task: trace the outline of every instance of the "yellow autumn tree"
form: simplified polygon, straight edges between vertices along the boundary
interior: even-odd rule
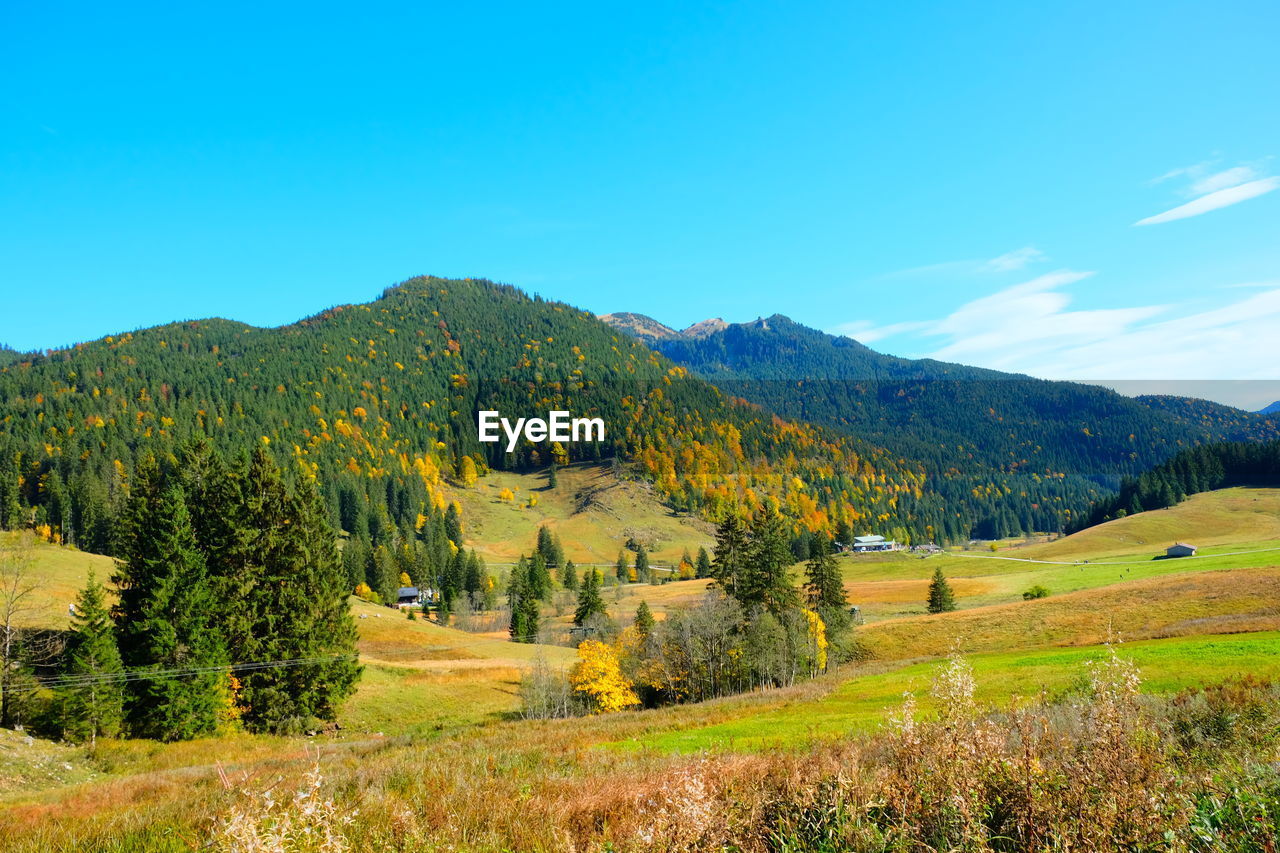
[[[409,587],[413,586],[409,573],[401,572],[399,578],[400,587]]]
[[[827,664],[827,655],[829,644],[826,634],[825,625],[818,613],[812,610],[805,610],[804,612],[807,622],[807,633],[812,664],[811,671],[811,676],[815,676],[819,673],[825,671]]]
[[[570,672],[570,682],[575,692],[582,694],[587,698],[595,713],[609,713],[640,705],[639,700],[630,683],[622,674],[618,658],[612,647],[599,641],[587,640],[578,646],[578,661]]]
[[[469,456],[464,456],[461,461],[459,467],[459,477],[463,486],[469,488],[475,485],[478,479],[478,472],[474,460]]]
[[[514,494],[510,488],[503,488],[498,495],[498,500],[505,502],[512,502],[514,499]]]

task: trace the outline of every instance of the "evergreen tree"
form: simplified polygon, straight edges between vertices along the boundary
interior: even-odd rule
[[[536,552],[541,555],[546,565],[550,567],[557,568],[563,564],[563,549],[558,539],[547,526],[539,526],[537,537]]]
[[[481,595],[485,592],[486,580],[484,568],[481,560],[473,549],[467,555],[465,576],[463,588],[471,596]]]
[[[576,566],[571,560],[565,562],[561,582],[565,589],[572,591],[578,589],[578,578]],[[595,569],[589,569],[589,573],[594,574]]]
[[[932,580],[929,587],[927,606],[928,612],[933,614],[954,611],[956,607],[952,590],[939,565],[935,570]]]
[[[836,561],[832,554],[830,541],[824,536],[816,536],[811,540],[809,561],[806,565],[806,594],[810,606],[816,608],[845,608],[848,603],[842,580]]]
[[[642,601],[638,607],[636,612],[634,625],[638,634],[643,638],[647,639],[652,632],[655,622],[652,612],[647,602]]]
[[[451,502],[445,511],[444,520],[445,536],[456,545],[461,547],[463,543],[462,524],[460,511],[457,502]]]
[[[517,564],[512,567],[507,577],[506,597],[508,607],[514,615],[520,600],[526,592],[527,574],[527,562],[522,555]]]
[[[122,661],[127,670],[157,670],[157,675],[129,681],[125,708],[131,733],[167,741],[187,739],[212,733],[229,704],[226,647],[213,619],[219,604],[211,589],[203,556],[197,546],[183,492],[176,486],[163,487],[154,461],[141,467],[141,476],[136,478],[125,537],[126,558],[115,578],[119,591],[119,603],[114,614]]]
[[[700,546],[697,555],[695,562],[695,578],[709,578],[712,574],[712,566],[710,557],[705,547]]]
[[[558,465],[552,464],[549,469],[548,476],[548,489],[556,489],[558,486],[558,477],[557,473],[558,469]]]
[[[598,614],[603,615],[607,614],[607,608],[603,599],[600,594],[600,578],[598,573],[595,569],[591,569],[585,574],[579,595],[574,617],[574,624],[580,627],[584,625],[591,616]]]
[[[637,581],[641,583],[647,582],[651,580],[651,569],[647,552],[643,544],[637,544],[634,564]]]
[[[541,552],[535,551],[528,561],[527,573],[529,594],[536,600],[545,600],[550,592],[551,584],[550,576],[546,561]]]
[[[732,509],[717,527],[716,542],[710,573],[715,582],[731,597],[738,598],[748,556],[749,543],[746,529],[736,511]]]
[[[615,575],[620,583],[625,583],[629,580],[630,574],[629,565],[624,551],[620,551],[615,566]]]
[[[316,661],[308,665],[290,668],[287,678],[277,679],[277,686],[288,695],[292,707],[275,712],[275,719],[312,717],[329,722],[336,720],[341,704],[354,693],[362,669],[357,662],[357,627],[350,611],[345,571],[342,566],[334,529],[320,493],[312,482],[304,480],[298,487],[296,499],[297,523],[292,530],[300,543],[299,563],[287,568],[285,583],[291,594],[285,606],[296,607],[299,612],[297,621],[286,630],[276,647],[276,653]]]
[[[371,557],[370,576],[368,580],[369,585],[379,597],[383,604],[394,605],[398,597],[398,577],[399,573],[394,558],[386,546],[378,546],[374,551]]]
[[[753,606],[762,606],[775,615],[798,605],[798,594],[791,581],[788,570],[793,558],[785,519],[771,506],[767,506],[756,518],[751,528],[747,570],[739,587],[738,598],[748,610]]]
[[[346,577],[348,588],[354,590],[357,586],[367,583],[366,569],[370,556],[370,549],[368,543],[357,537],[349,537],[342,548],[342,560]]]
[[[113,737],[121,731],[124,710],[123,669],[103,588],[90,570],[87,586],[81,591],[77,599],[67,651],[67,675],[79,678],[60,689],[64,734],[74,741],[87,741],[94,747],[98,736]]]

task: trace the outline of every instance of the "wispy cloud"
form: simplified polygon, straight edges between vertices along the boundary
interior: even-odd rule
[[[1075,309],[1068,287],[1093,275],[1088,272],[1060,270],[968,302],[940,319],[882,326],[852,332],[852,336],[866,343],[896,334],[915,343],[913,354],[1048,378],[1087,380],[1120,379],[1181,380],[1280,379],[1280,340],[1273,333],[1280,320],[1280,282],[1258,284],[1259,292],[1238,300],[1206,307],[1196,304],[1158,304],[1106,309]]]
[[[861,320],[841,324],[829,330],[831,334],[846,336],[853,338],[862,343],[869,344],[883,339],[930,328],[932,323],[925,321],[910,321],[878,326],[869,321]]]
[[[1048,260],[1048,255],[1033,246],[1026,246],[989,259],[971,259],[950,261],[909,268],[889,273],[884,277],[890,278],[939,276],[966,276],[1017,271],[1035,263]]]
[[[1180,194],[1192,200],[1155,215],[1136,221],[1134,226],[1149,226],[1197,216],[1266,194],[1280,187],[1280,178],[1262,176],[1257,165],[1244,164],[1216,171],[1214,162],[1206,162],[1172,170],[1154,180],[1156,184],[1178,178],[1186,178],[1189,182]]]
[[[1037,248],[1028,246],[1001,255],[986,262],[982,267],[986,270],[997,272],[1017,271],[1023,269],[1029,265],[1040,261],[1047,260],[1047,256]]]

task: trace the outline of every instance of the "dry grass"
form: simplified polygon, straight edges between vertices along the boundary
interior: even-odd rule
[[[37,609],[31,615],[30,625],[39,627],[62,628],[69,624],[69,607],[85,584],[90,568],[94,571],[99,582],[107,584],[116,567],[113,558],[82,552],[73,548],[54,545],[28,537],[31,543],[34,566],[31,579],[38,585],[32,595],[32,600]],[[0,536],[11,538],[16,534],[0,532]]]
[[[538,527],[544,524],[561,536],[568,557],[576,562],[612,565],[628,537],[633,535],[654,545],[650,556],[662,564],[678,561],[684,547],[695,553],[700,545],[711,547],[713,527],[697,518],[675,515],[646,483],[616,480],[608,466],[581,463],[559,470],[557,489],[547,489],[545,473],[525,474],[494,472],[469,489],[451,488],[449,496],[462,504],[466,542],[490,563],[511,563],[534,547]],[[497,496],[505,488],[513,489],[515,501],[503,502]],[[538,498],[536,507],[524,506],[530,494]]]
[[[957,643],[966,652],[1010,650],[1056,645],[1094,645],[1115,634],[1128,640],[1195,634],[1236,633],[1280,628],[1280,568],[1261,568],[1195,573],[1142,580],[1029,601],[990,606],[935,615],[922,615],[878,622],[861,629],[859,636],[875,656],[889,661],[946,655]],[[959,590],[963,580],[954,582]]]
[[[588,748],[603,738],[639,728],[661,714],[495,725],[482,738],[442,737],[428,747],[393,742],[347,750],[324,750],[318,762],[325,784],[309,789],[326,805],[323,829],[341,826],[343,842],[359,850],[520,850],[525,851],[836,850],[1185,849],[1195,820],[1199,850],[1258,850],[1280,813],[1275,783],[1233,770],[1274,752],[1278,701],[1273,687],[1256,683],[1164,703],[1143,699],[1125,663],[1105,663],[1079,673],[1083,691],[1064,703],[984,714],[975,699],[984,676],[957,662],[943,670],[932,688],[938,716],[901,715],[895,727],[878,735],[846,738],[797,753],[679,756]],[[221,784],[216,773],[182,778],[128,778],[0,812],[0,843],[13,850],[179,850],[221,840],[221,829],[244,812],[244,795]],[[265,762],[250,777],[228,773],[252,798],[267,790],[305,790],[316,772],[316,756],[312,754]],[[1225,799],[1205,806],[1206,785]],[[1212,736],[1214,751],[1191,749]]]

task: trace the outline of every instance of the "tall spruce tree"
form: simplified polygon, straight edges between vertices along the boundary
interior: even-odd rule
[[[814,536],[810,544],[810,556],[806,566],[806,580],[805,587],[808,603],[815,608],[844,609],[847,605],[847,599],[842,580],[836,561],[832,554],[830,540],[823,536]]]
[[[711,560],[706,548],[700,546],[695,561],[695,578],[711,578],[712,570]]]
[[[751,527],[746,571],[737,596],[745,607],[762,606],[776,616],[786,610],[798,606],[799,598],[788,571],[793,560],[786,520],[771,506],[767,506],[756,518]]]
[[[330,517],[318,489],[309,481],[303,481],[297,490],[298,523],[296,533],[303,545],[303,563],[298,574],[304,588],[296,591],[301,598],[310,602],[297,631],[284,642],[297,657],[319,659],[314,663],[297,669],[288,682],[297,716],[309,715],[327,722],[335,721],[342,702],[354,693],[362,669],[357,661],[357,627],[350,611],[346,578]]]
[[[545,600],[550,592],[551,581],[545,558],[540,551],[535,551],[528,560],[527,573],[527,585],[529,593],[535,600]]]
[[[597,571],[593,568],[587,571],[583,579],[573,620],[575,625],[582,627],[593,615],[607,615],[607,607],[600,593],[600,577]]]
[[[214,732],[230,701],[227,653],[222,634],[217,630],[219,601],[211,589],[203,554],[198,549],[184,495],[179,486],[164,486],[154,459],[147,461],[136,474],[124,539],[125,558],[115,577],[120,596],[114,615],[122,662],[127,669],[155,672],[128,682],[126,716],[130,731],[135,735],[169,741],[187,739]]]
[[[540,611],[539,600],[530,588],[529,577],[532,568],[530,562],[522,558],[512,570],[508,583],[508,601],[510,613],[509,635],[514,642],[532,643],[536,641],[539,630]]]
[[[731,509],[717,527],[714,555],[710,569],[710,575],[721,588],[731,597],[738,598],[741,590],[744,573],[749,554],[749,545],[746,528],[735,509]]]
[[[275,463],[260,449],[254,454],[245,477],[246,493],[252,496],[253,512],[248,515],[257,521],[251,535],[252,551],[258,558],[258,580],[247,603],[252,636],[235,649],[238,662],[291,662],[287,665],[253,669],[241,675],[242,720],[253,731],[299,732],[317,720],[333,720],[342,701],[352,692],[360,670],[355,662],[355,627],[347,607],[346,579],[326,512],[317,492],[305,482],[291,495]]]
[[[77,598],[67,650],[67,674],[76,678],[60,689],[64,733],[69,739],[79,742],[87,741],[95,748],[97,736],[114,737],[121,732],[124,714],[123,668],[104,591],[91,569],[86,586]]]
[[[624,551],[620,551],[615,566],[615,575],[620,583],[625,583],[629,580],[630,574],[630,568]]]
[[[651,567],[647,551],[642,543],[636,545],[636,551],[634,564],[637,581],[641,583],[645,583],[651,581]]]
[[[635,616],[634,626],[638,634],[643,638],[647,639],[652,632],[655,622],[651,609],[645,600],[641,602],[637,609]]]
[[[956,609],[953,592],[939,565],[935,570],[928,592],[927,608],[929,613],[934,614],[953,611]]]

